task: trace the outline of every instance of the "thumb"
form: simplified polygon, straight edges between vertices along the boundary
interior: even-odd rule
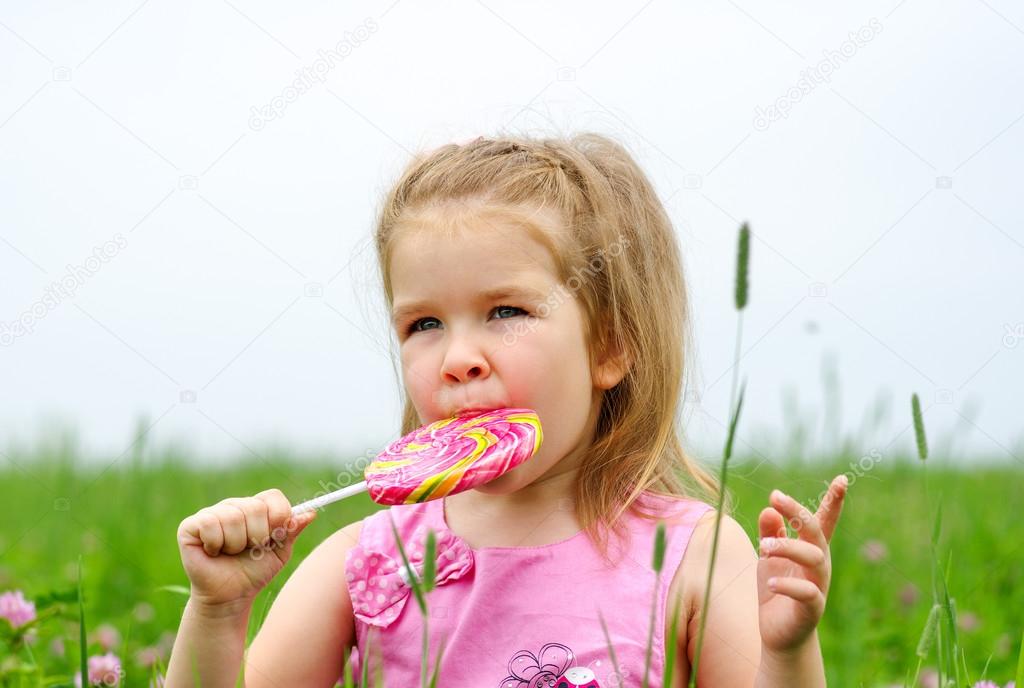
[[[283,553],[282,560],[287,561],[291,555],[294,542],[299,535],[304,531],[306,527],[316,519],[317,513],[316,509],[289,518],[282,528],[285,530],[285,536],[281,544],[281,548]]]

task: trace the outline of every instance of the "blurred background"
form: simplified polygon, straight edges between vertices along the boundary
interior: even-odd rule
[[[143,629],[128,645],[136,653],[176,627],[183,596],[156,588],[186,584],[172,537],[177,523],[194,509],[233,494],[281,486],[294,501],[311,496],[353,461],[373,454],[398,433],[401,392],[369,233],[381,196],[416,150],[504,131],[548,137],[597,130],[623,142],[649,174],[676,226],[693,302],[696,350],[682,418],[694,454],[716,471],[726,433],[737,318],[732,306],[736,231],[744,221],[752,227],[751,300],[744,314],[740,374],[749,379],[737,441],[737,518],[752,532],[771,486],[811,500],[837,470],[860,468],[837,552],[857,565],[837,568],[836,606],[850,615],[823,635],[833,679],[871,681],[902,677],[931,603],[927,538],[942,487],[946,544],[973,616],[971,667],[1009,670],[1020,636],[1008,613],[1020,607],[1020,529],[1006,508],[1021,497],[1024,433],[1018,402],[1024,371],[1024,214],[1017,165],[1024,141],[1024,7],[1006,0],[960,0],[935,6],[898,0],[829,8],[785,1],[766,7],[744,2],[504,3],[308,3],[297,9],[263,2],[0,3],[0,332],[0,510],[0,589],[58,590],[76,580],[70,567],[82,552],[96,620]],[[920,395],[936,486],[926,503],[908,400]],[[305,547],[376,506],[357,497],[312,525]]]
[[[0,257],[3,385],[0,448],[42,444],[58,426],[72,429],[88,455],[118,455],[141,413],[155,443],[183,440],[203,461],[249,455],[245,445],[281,444],[301,451],[361,453],[397,432],[399,395],[369,236],[379,198],[414,151],[503,129],[542,135],[593,129],[618,137],[648,171],[676,224],[693,294],[699,358],[686,411],[691,440],[710,452],[721,447],[735,324],[729,305],[735,229],[751,222],[753,284],[742,365],[758,372],[746,398],[746,431],[777,434],[795,414],[806,420],[811,450],[848,431],[882,449],[903,429],[896,423],[863,434],[872,407],[912,388],[920,393],[935,433],[954,432],[963,457],[1019,460],[1024,439],[1013,379],[1024,373],[1024,312],[1021,299],[1024,207],[1011,189],[1024,137],[1024,13],[974,0],[928,10],[898,1],[819,11],[793,3],[776,4],[765,16],[734,3],[628,3],[612,8],[516,3],[308,5],[300,13],[268,4],[81,3],[52,12],[43,5],[8,5],[1,15],[0,47],[6,64],[0,96]],[[823,376],[836,378],[836,416],[826,419]]]

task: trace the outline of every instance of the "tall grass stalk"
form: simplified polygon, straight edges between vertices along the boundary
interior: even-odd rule
[[[80,554],[78,558],[77,583],[78,594],[79,618],[80,654],[80,668],[83,686],[89,683],[88,676],[87,654],[88,650],[84,604],[83,589],[82,558]]]
[[[939,496],[929,546],[931,562],[932,598],[933,604],[918,647],[917,670],[910,685],[915,685],[923,662],[934,644],[937,657],[938,686],[946,686],[948,682],[961,687],[968,680],[966,662],[959,640],[955,599],[949,596],[949,576],[952,569],[952,550],[949,555],[949,561],[944,569],[939,559],[938,546],[942,525],[942,502]],[[928,491],[927,470],[928,446],[919,397],[915,392],[910,399],[918,456],[922,463],[922,476],[924,487],[926,508],[930,508],[930,497]]]
[[[618,662],[614,647],[611,641],[606,622],[600,610],[598,612],[599,619],[609,652],[609,655],[614,669],[616,678],[621,682],[622,674]]]
[[[655,582],[653,599],[650,613],[649,626],[645,657],[643,688],[649,688],[649,674],[653,643],[653,637],[656,618],[656,612],[659,596],[662,570],[666,545],[666,527],[664,522],[659,522],[656,529],[652,566],[655,573]]]
[[[1015,681],[1015,685],[1024,688],[1024,633],[1022,633],[1021,644],[1018,659],[1018,663]]]
[[[735,291],[735,304],[738,314],[738,322],[733,369],[732,390],[730,402],[730,410],[731,416],[727,439],[720,470],[715,523],[710,562],[705,587],[693,664],[689,680],[689,687],[695,688],[706,624],[711,598],[710,594],[719,540],[721,522],[726,492],[728,463],[731,456],[735,432],[742,406],[745,383],[740,389],[738,399],[736,393],[741,346],[743,311],[747,305],[749,293],[749,273],[750,229],[745,222],[740,228],[737,252],[737,261]]]
[[[678,642],[678,628],[682,595],[676,597],[673,607],[673,613],[671,627],[668,644],[665,654],[665,669],[663,675],[662,688],[671,688],[674,672]]]
[[[425,548],[422,580],[409,561],[392,516],[391,523],[393,535],[409,579],[409,584],[416,598],[423,620],[423,625],[421,677],[421,687],[426,688],[436,683],[437,667],[435,667],[433,680],[428,683],[429,661],[429,611],[425,595],[434,589],[435,584],[436,572],[435,552],[436,548],[436,535],[432,529],[428,530]],[[437,661],[439,665],[441,656],[439,651]]]

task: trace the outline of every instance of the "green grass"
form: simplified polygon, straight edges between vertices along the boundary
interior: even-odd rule
[[[157,644],[163,633],[177,630],[189,585],[180,563],[175,537],[177,525],[186,515],[228,496],[249,495],[270,487],[281,487],[294,503],[316,492],[319,481],[335,475],[342,466],[311,467],[277,458],[225,470],[198,470],[170,459],[126,460],[107,470],[79,468],[73,450],[54,455],[8,457],[0,465],[0,502],[5,510],[0,539],[0,591],[21,588],[30,599],[53,595],[65,613],[41,625],[40,638],[29,650],[48,676],[71,679],[79,665],[77,567],[82,556],[85,616],[91,632],[100,624],[112,624],[127,641],[113,650],[124,661],[125,685],[147,685],[151,673],[133,661],[139,649]],[[820,634],[830,684],[846,686],[896,684],[916,665],[916,649],[932,603],[930,542],[937,500],[942,499],[942,528],[937,549],[944,566],[952,551],[947,583],[961,624],[959,638],[973,679],[977,680],[990,657],[987,675],[1003,684],[1016,674],[1024,601],[1024,521],[1015,517],[1012,505],[1024,503],[1024,474],[1017,465],[958,470],[933,454],[927,464],[931,505],[926,504],[918,458],[881,455],[863,475],[853,474],[844,512],[832,544],[833,582]],[[857,463],[860,456],[824,458],[818,464],[753,461],[740,456],[730,466],[729,486],[736,503],[736,517],[755,541],[757,516],[775,486],[807,504],[815,502],[831,477]],[[292,562],[255,601],[249,637],[253,636],[275,594],[301,559],[331,532],[380,508],[364,494],[326,508],[296,543]],[[50,641],[59,634],[66,646],[63,659],[50,653]],[[880,552],[880,542],[886,550],[878,562],[865,557],[863,548]],[[140,602],[152,606],[152,618],[136,610]],[[900,600],[912,589],[918,593],[915,601]],[[101,654],[94,640],[88,654]],[[935,666],[934,651],[923,667]],[[28,652],[17,654],[27,664]]]

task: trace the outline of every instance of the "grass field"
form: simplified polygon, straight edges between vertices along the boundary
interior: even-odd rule
[[[915,650],[931,605],[930,538],[937,500],[944,505],[939,553],[949,563],[949,586],[958,611],[961,638],[972,680],[979,679],[987,664],[987,676],[1002,686],[1014,676],[1024,617],[1024,524],[1012,506],[1024,503],[1024,472],[1016,465],[960,471],[943,465],[941,457],[926,462],[931,506],[925,504],[924,465],[916,459],[868,455],[781,466],[740,460],[730,466],[729,486],[735,501],[735,517],[755,539],[757,516],[774,486],[811,505],[833,475],[846,471],[851,477],[850,493],[832,547],[834,579],[820,633],[830,685],[845,686],[902,684],[905,674],[916,666]],[[54,617],[38,622],[38,639],[1,661],[7,685],[19,685],[17,666],[35,664],[43,670],[24,674],[24,685],[71,685],[79,657],[77,566],[81,556],[90,655],[102,654],[107,646],[122,660],[122,685],[148,685],[155,657],[165,660],[185,602],[188,582],[180,563],[175,538],[177,524],[188,514],[228,496],[247,495],[278,486],[295,502],[313,496],[320,480],[332,481],[341,466],[314,467],[274,458],[220,470],[200,470],[169,457],[127,457],[108,468],[79,469],[73,450],[52,455],[0,457],[0,501],[4,513],[0,536],[0,591],[19,590]],[[292,562],[257,600],[249,631],[254,634],[268,603],[300,560],[331,532],[379,508],[365,494],[328,507],[298,540]],[[47,596],[65,600],[46,607]]]

